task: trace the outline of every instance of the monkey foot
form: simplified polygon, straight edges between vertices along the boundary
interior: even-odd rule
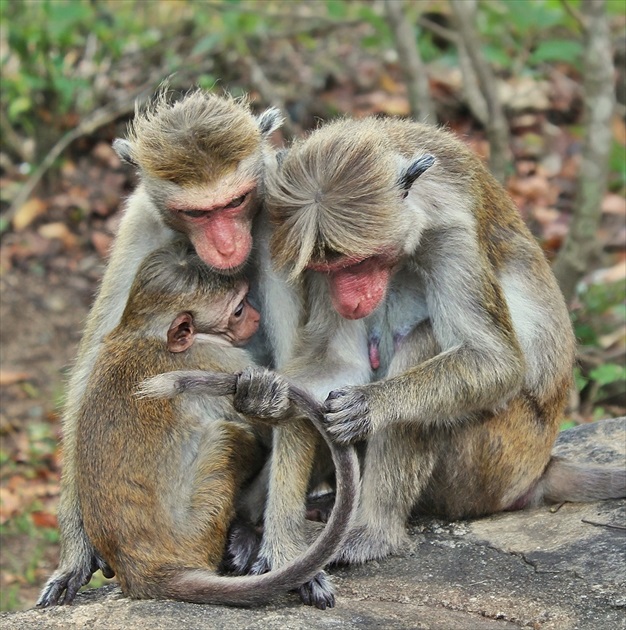
[[[335,557],[332,564],[361,564],[371,560],[380,559],[396,554],[400,552],[409,545],[409,540],[404,532],[393,540],[388,538],[380,532],[375,532],[364,526],[360,526],[352,529],[343,545],[341,550]]]
[[[257,559],[252,566],[249,573],[252,575],[260,575],[269,572],[271,568],[269,561],[265,558],[261,556],[257,558]]]
[[[306,506],[306,519],[312,521],[327,523],[331,515],[335,500],[335,492],[330,492],[325,494],[308,498]]]
[[[261,538],[254,526],[241,520],[237,520],[231,526],[228,537],[228,547],[220,568],[221,571],[235,574],[236,575],[244,575],[249,573],[254,562],[257,557],[261,542]]]
[[[316,575],[313,579],[303,585],[298,589],[302,602],[306,605],[311,605],[323,610],[334,607],[335,602],[334,589],[332,584],[327,574],[322,571]]]
[[[80,557],[73,567],[65,569],[61,567],[50,577],[43,589],[35,606],[43,608],[59,604],[67,605],[72,603],[80,588],[89,582],[94,572],[100,569],[106,578],[114,577],[114,572],[100,556],[94,555],[84,563],[80,563]]]

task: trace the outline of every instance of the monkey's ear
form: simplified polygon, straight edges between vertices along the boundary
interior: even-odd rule
[[[279,109],[273,107],[266,110],[256,117],[261,133],[266,136],[283,125],[284,118]]]
[[[171,352],[175,353],[184,352],[193,345],[195,334],[195,329],[191,313],[180,313],[174,320],[170,326],[167,335],[167,349]]]
[[[411,161],[402,171],[398,180],[398,184],[401,189],[407,191],[411,188],[416,179],[419,177],[435,163],[435,157],[430,154],[425,154]]]
[[[119,138],[114,140],[112,147],[122,161],[126,162],[132,165],[137,166],[137,162],[133,159],[132,154],[132,146],[129,141],[124,139]]]

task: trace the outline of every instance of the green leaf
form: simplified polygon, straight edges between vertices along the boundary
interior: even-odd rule
[[[579,367],[575,367],[573,372],[575,385],[578,392],[582,391],[589,381],[589,379],[585,377],[582,373],[581,369]]]
[[[32,108],[32,102],[30,98],[26,96],[18,97],[11,102],[8,109],[8,114],[9,120],[13,121],[17,120],[20,116],[26,112],[30,111]]]
[[[626,368],[623,366],[611,363],[607,363],[597,367],[590,371],[589,377],[602,386],[618,382],[622,382],[626,384]]]
[[[203,89],[211,90],[215,87],[216,81],[215,76],[208,74],[201,74],[197,79],[197,85]]]
[[[563,421],[560,425],[560,431],[566,430],[574,427],[578,425],[577,424],[574,420],[565,420],[567,421]]]
[[[211,51],[222,39],[221,35],[214,33],[205,36],[198,40],[194,46],[191,51],[191,56],[207,53]]]
[[[345,17],[347,13],[347,3],[343,0],[327,0],[326,3],[327,10],[330,17],[336,19],[341,19]]]
[[[489,62],[504,69],[508,69],[512,66],[513,56],[501,47],[488,44],[483,46],[483,53]]]
[[[580,42],[571,40],[548,40],[540,43],[535,50],[529,57],[529,63],[534,64],[550,61],[562,61],[574,63],[582,55],[582,45]]]

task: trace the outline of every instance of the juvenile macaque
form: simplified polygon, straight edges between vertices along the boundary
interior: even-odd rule
[[[329,123],[292,147],[267,185],[266,202],[274,228],[270,246],[274,261],[302,283],[306,313],[292,358],[280,371],[326,400],[327,429],[339,444],[368,440],[357,521],[336,561],[355,564],[397,552],[406,542],[405,522],[414,509],[454,519],[537,505],[544,501],[583,501],[626,496],[626,471],[584,467],[550,456],[571,383],[575,344],[566,306],[548,264],[508,196],[473,154],[448,132],[408,121],[367,119]],[[310,431],[302,436],[286,425],[276,431],[261,557],[270,568],[288,561],[300,534],[302,509],[315,437]],[[263,407],[285,408],[272,377],[260,372],[242,380],[234,404],[240,411]],[[300,475],[286,474],[297,466]]]
[[[163,92],[144,112],[137,112],[127,140],[116,141],[115,147],[121,157],[138,167],[141,183],[128,202],[99,292],[89,315],[69,385],[63,419],[64,441],[64,459],[61,496],[58,516],[61,539],[61,557],[59,567],[46,584],[38,601],[40,607],[71,602],[80,587],[88,582],[93,572],[100,567],[108,577],[112,574],[85,534],[78,497],[74,462],[76,445],[76,418],[102,339],[118,324],[139,264],[149,253],[170,242],[180,233],[186,237],[206,264],[226,275],[239,271],[243,268],[251,252],[253,222],[260,208],[259,192],[266,163],[275,159],[266,138],[283,120],[277,109],[270,109],[255,118],[245,102],[196,90],[177,102],[170,102]],[[256,335],[255,342],[258,360],[264,360],[263,335]],[[269,279],[262,282],[288,310],[288,302],[273,289]],[[246,274],[252,288],[258,286],[252,265]],[[290,344],[287,333],[281,343]]]
[[[358,495],[358,468],[352,448],[332,447],[341,487],[340,506],[333,511],[334,518],[306,554],[275,572],[255,577],[225,577],[217,575],[240,490],[261,468],[264,455],[249,421],[233,411],[232,400],[223,396],[235,392],[236,374],[249,365],[252,357],[242,347],[259,328],[259,313],[247,302],[248,283],[236,275],[219,275],[208,268],[185,242],[178,242],[151,253],[141,265],[119,324],[103,341],[77,414],[75,464],[78,494],[86,535],[119,579],[124,594],[134,598],[169,598],[200,603],[251,605],[262,603],[283,591],[316,580],[325,563],[332,558],[349,527],[352,510]],[[303,413],[322,427],[323,407],[305,394],[288,388],[283,394]],[[335,600],[322,597],[306,586],[300,590],[307,602],[321,607],[332,606]],[[192,374],[183,387],[166,395],[165,389],[172,370],[177,375]],[[197,375],[215,371],[208,380],[210,396],[197,396]],[[207,377],[202,378],[202,392],[206,394]]]

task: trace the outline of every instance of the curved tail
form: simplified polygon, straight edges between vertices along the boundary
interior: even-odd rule
[[[329,438],[324,428],[322,405],[308,393],[290,383],[290,399],[305,416],[309,418],[329,446],[336,470],[336,501],[331,516],[326,526],[315,542],[301,555],[288,564],[262,575],[255,576],[221,577],[209,570],[181,570],[164,579],[162,592],[164,597],[199,603],[211,603],[242,606],[251,606],[265,603],[278,593],[296,588],[310,580],[332,560],[349,529],[357,504],[359,493],[359,470],[357,457],[353,448],[334,444]],[[149,397],[173,397],[183,392],[196,393],[206,395],[226,395],[235,393],[237,375],[196,371],[179,371],[159,375],[143,383],[138,394]]]
[[[608,468],[581,464],[569,461],[557,456],[552,456],[548,465],[535,490],[532,503],[551,502],[588,502],[606,499],[626,498],[626,468]]]

